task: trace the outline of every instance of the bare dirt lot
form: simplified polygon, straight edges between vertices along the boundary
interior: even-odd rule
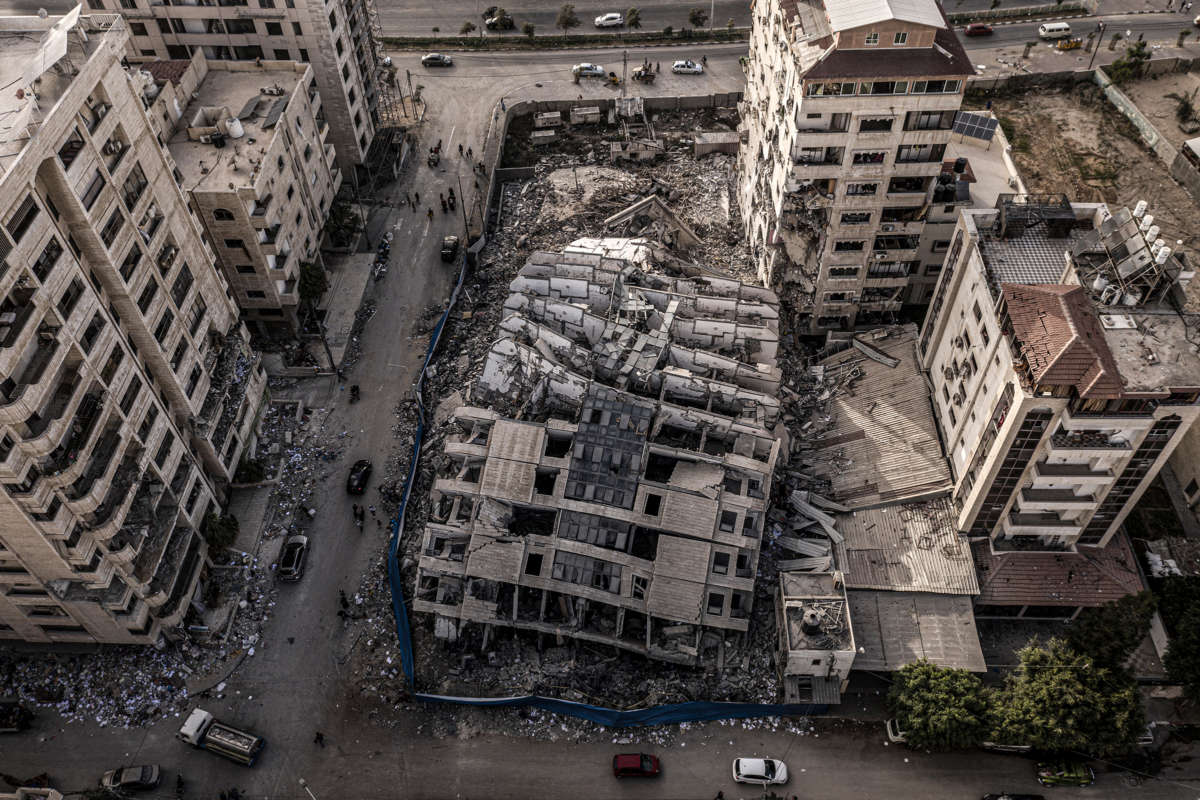
[[[1197,202],[1170,177],[1165,167],[1142,143],[1135,128],[1108,103],[1096,87],[1083,83],[1070,90],[1035,90],[1018,94],[999,94],[989,99],[1013,147],[1013,157],[1030,192],[1064,193],[1074,202],[1104,202],[1132,206],[1139,200],[1146,199],[1166,239],[1183,240],[1185,252],[1194,259],[1200,240],[1192,223],[1200,212]],[[1129,94],[1145,112],[1142,93]],[[1146,97],[1162,97],[1162,92],[1145,92]]]
[[[1179,103],[1172,95],[1190,99],[1193,104],[1200,102],[1200,75],[1192,73],[1168,73],[1128,84],[1122,89],[1136,104],[1138,108],[1173,145],[1180,148],[1186,140],[1200,135],[1200,130],[1190,133],[1185,132],[1178,123],[1176,113]],[[1198,128],[1200,124],[1193,121],[1189,127]]]

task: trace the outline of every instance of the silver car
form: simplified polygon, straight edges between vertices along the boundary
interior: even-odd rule
[[[672,66],[672,72],[678,74],[702,74],[704,70],[703,64],[689,60],[680,60],[674,62]]]
[[[571,71],[576,75],[582,77],[604,77],[606,73],[602,66],[586,62],[575,65]]]
[[[139,766],[132,766],[106,772],[101,779],[101,784],[105,789],[114,790],[147,790],[156,788],[160,782],[160,768],[156,765],[143,765]]]
[[[619,27],[624,25],[624,20],[622,14],[614,12],[601,15],[595,18],[594,25],[599,28],[606,27]]]

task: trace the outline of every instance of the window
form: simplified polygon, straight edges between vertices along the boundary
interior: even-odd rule
[[[982,317],[982,312],[978,301],[973,302],[973,313],[976,323],[980,321]]]
[[[948,250],[950,244],[949,240],[935,240],[932,245],[932,252],[938,253],[945,252]]]
[[[187,346],[187,340],[181,337],[174,351],[170,361],[170,365],[173,371],[177,371],[185,358]]]
[[[106,325],[100,312],[96,312],[83,333],[81,339],[81,346],[85,353],[90,353],[95,343]]]
[[[140,440],[145,443],[159,414],[158,408],[155,404],[151,403],[148,408],[139,427],[137,434]]]
[[[661,510],[661,506],[662,496],[657,494],[648,493],[645,497],[643,512],[650,516],[658,516]]]
[[[876,32],[866,34],[864,41],[864,44],[868,46],[873,46],[879,44],[879,34]]]
[[[174,320],[174,316],[170,309],[165,309],[154,332],[155,340],[162,346],[170,332]]]
[[[140,164],[135,163],[122,187],[122,197],[125,204],[131,213],[147,187],[148,183]]]
[[[336,14],[333,10],[329,14],[329,21],[331,30],[336,31],[338,26],[338,22]]]
[[[863,250],[865,246],[865,241],[860,240],[856,241],[835,241],[833,249],[834,252],[859,252]]]
[[[265,292],[258,290],[248,290],[246,293],[247,298],[252,299],[265,299]]]
[[[129,25],[132,35],[137,36],[146,36],[148,33],[144,23],[136,22],[130,22]]]
[[[104,187],[104,179],[99,169],[96,169],[92,179],[84,193],[80,198],[85,210],[90,211],[94,205]]]
[[[309,55],[307,49],[301,48],[299,52],[301,62],[308,63],[309,61]],[[297,27],[299,27],[299,23],[292,23]]]
[[[128,415],[139,395],[142,385],[141,380],[134,374],[122,397],[120,404],[120,408],[123,413]]]
[[[244,241],[240,239],[224,239],[224,247],[228,249],[240,249],[244,250],[246,249]]]
[[[84,141],[76,128],[72,128],[72,132],[60,148],[58,152],[59,159],[63,165],[64,169],[68,169],[74,161],[84,145]]]
[[[266,22],[266,31],[268,36],[282,36],[282,27],[280,23],[276,22]]]
[[[232,212],[223,208],[214,208],[212,214],[215,221],[230,221],[234,220],[234,216]]]
[[[161,18],[157,18],[156,22],[160,32],[163,33],[171,33],[171,29],[170,25],[169,20]]]
[[[72,312],[76,306],[84,291],[84,287],[81,281],[76,278],[71,283],[60,298],[57,307],[61,314],[65,318],[69,318]]]
[[[1190,500],[1200,489],[1196,479],[1192,479],[1185,488],[1185,494]]]
[[[726,532],[734,532],[736,525],[737,515],[735,511],[726,510],[721,512],[719,526],[719,530]]]
[[[191,312],[188,327],[190,333],[194,338],[206,313],[207,308],[205,303],[202,298],[197,297]]]
[[[238,274],[256,274],[256,268],[252,265],[236,265],[235,269]]]
[[[860,122],[860,132],[886,132],[891,131],[894,122],[894,118],[878,118],[874,119],[862,119]]]
[[[164,465],[170,455],[175,439],[174,435],[169,429],[164,436],[162,442],[155,457],[155,463],[161,469]]]
[[[721,552],[714,553],[711,571],[714,574],[727,575],[730,559],[729,554]]]
[[[716,592],[711,592],[708,594],[707,609],[707,614],[715,616],[722,615],[724,610],[724,595]]]
[[[866,165],[883,164],[886,160],[886,153],[882,151],[861,151],[852,154],[852,163],[855,165]]]
[[[157,281],[151,277],[142,291],[137,302],[140,311],[145,315],[152,304],[154,299],[157,295],[158,287]]]
[[[945,144],[925,144],[923,145],[903,145],[898,148],[896,160],[899,163],[924,163],[941,161],[945,150]]]
[[[632,577],[631,586],[631,591],[633,599],[645,599],[645,595],[648,584],[648,578],[636,575]]]
[[[193,277],[186,262],[181,268],[179,273],[172,287],[171,295],[172,299],[176,306],[182,308],[184,302],[193,284]]]
[[[907,40],[907,32],[902,31],[895,33],[894,37],[893,44],[897,46],[902,46],[906,44]]]
[[[17,208],[5,226],[15,242],[19,242],[37,217],[39,210],[32,194],[28,194]]]
[[[119,208],[115,208],[109,218],[101,232],[101,237],[106,246],[110,248],[123,227],[124,221],[124,217]]]
[[[541,572],[543,560],[543,555],[536,553],[530,553],[527,558],[524,573],[528,575],[539,576]]]
[[[912,88],[912,92],[917,94],[930,93],[928,94],[949,93],[955,93],[959,91],[961,84],[959,80],[932,80],[928,81],[914,81]]]
[[[911,111],[906,115],[905,130],[947,130],[952,128],[955,115],[954,111]],[[913,93],[917,92],[915,83]]]
[[[302,35],[302,27],[300,22],[292,22],[293,33],[298,36]],[[305,50],[301,52],[306,52]]]
[[[875,195],[877,192],[877,183],[851,183],[847,185],[846,192],[847,196],[864,196]]]
[[[344,44],[343,40],[340,36],[335,43],[335,48],[336,52],[339,57],[343,54],[344,50]]]
[[[247,34],[252,35],[258,33],[253,20],[247,19],[225,19],[224,23],[228,34]]]
[[[876,81],[874,82],[864,82],[859,85],[858,95],[898,95],[906,94],[908,90],[908,83],[904,81]]]
[[[351,87],[348,93],[348,98],[351,105],[355,104],[357,97],[355,88]]]
[[[185,390],[188,397],[192,398],[199,383],[201,376],[201,370],[199,364],[193,366],[186,384]]]
[[[831,267],[829,270],[829,276],[832,278],[853,278],[857,276],[859,272],[859,267]]]
[[[101,374],[101,378],[106,385],[111,385],[114,375],[122,362],[124,357],[124,353],[119,343],[113,346]]]
[[[258,4],[260,8],[274,8],[275,6],[274,0],[258,0]]]
[[[811,97],[851,95],[855,94],[856,88],[856,83],[852,82],[833,82],[831,83],[819,83],[807,84],[806,89],[805,96]],[[821,115],[809,115],[809,118],[816,118]]]
[[[349,80],[350,72],[349,68],[348,63],[343,65],[341,72],[344,80]]]
[[[40,281],[44,283],[56,264],[64,249],[56,238],[52,236],[33,265],[33,271]]]
[[[290,60],[290,55],[288,49],[274,49],[273,53],[276,60]]]

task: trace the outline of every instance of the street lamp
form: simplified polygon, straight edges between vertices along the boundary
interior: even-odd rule
[[[317,798],[309,787],[305,779],[301,778],[299,780],[299,785],[305,790],[312,800],[317,800]]]

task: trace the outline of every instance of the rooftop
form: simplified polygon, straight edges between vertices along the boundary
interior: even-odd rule
[[[930,6],[938,16],[938,20],[921,23],[936,27],[933,47],[891,47],[879,49],[833,49],[803,76],[807,79],[875,77],[936,77],[953,78],[975,75],[975,68],[957,35],[950,27],[940,6],[932,0],[900,0],[896,5],[915,5]],[[874,6],[888,6],[890,0],[828,0],[826,7],[863,5]],[[869,12],[845,16],[847,22],[857,18],[865,19],[873,13],[883,12]],[[831,25],[837,30],[845,29],[832,22],[831,16]],[[931,15],[925,11],[921,16],[932,19]],[[839,20],[843,16],[835,10]],[[857,24],[872,24],[868,21]]]
[[[833,385],[846,370],[860,373],[850,390],[836,391],[829,406],[833,424],[823,438],[812,441],[814,473],[830,479],[833,499],[852,508],[863,508],[945,492],[951,484],[950,472],[938,438],[927,383],[918,365],[915,348],[918,332],[913,324],[857,333],[857,338],[899,362],[894,368],[871,358],[853,346],[825,359],[817,364],[824,372],[824,385]]]
[[[946,23],[936,0],[829,0],[824,6],[833,31],[839,31],[893,20],[918,24],[934,27],[942,27]]]
[[[952,162],[958,158],[967,158],[969,163],[968,169],[974,180],[970,185],[970,198],[973,207],[993,208],[1000,194],[1013,191],[1014,186],[1010,181],[1019,184],[1020,179],[1005,160],[1003,143],[998,139],[987,141],[967,136],[953,136],[947,146],[945,158]]]
[[[986,668],[975,623],[971,596],[926,593],[852,590],[848,592],[850,612],[854,620],[855,638],[858,650],[854,663],[855,670],[892,671],[924,658],[938,666],[984,672]]]
[[[835,545],[838,565],[843,571],[847,588],[971,595],[978,593],[979,589],[968,542],[956,529],[954,515],[949,499],[941,497],[922,503],[901,504],[841,514],[836,517],[836,528],[845,540]]]
[[[1100,314],[1105,339],[1117,365],[1126,390],[1134,392],[1177,390],[1200,387],[1200,348],[1195,344],[1200,317],[1194,314],[1184,315],[1165,310],[1128,314]]]
[[[12,16],[0,18],[0,83],[5,89],[0,95],[0,174],[6,171],[71,84],[79,70],[110,36],[99,31],[112,31],[112,36],[124,36],[124,25],[118,15],[99,15],[95,17],[80,17],[77,9],[61,17]],[[93,32],[86,39],[78,33],[80,28]]]
[[[972,550],[980,581],[979,604],[995,605],[1098,606],[1142,590],[1143,586],[1128,539],[1123,532],[1119,532],[1105,548],[1081,548],[1077,553],[1013,552],[993,553],[989,541],[972,542]]]
[[[250,65],[253,71],[239,69],[232,63],[209,61],[207,75],[197,88],[194,98],[184,111],[177,131],[167,145],[184,177],[184,186],[190,191],[228,191],[231,186],[250,186],[257,176],[257,167],[272,143],[276,125],[296,86],[303,76],[306,65],[270,66],[282,62],[264,62],[262,68],[253,68],[253,62],[242,62]],[[212,134],[216,128],[225,131],[225,121],[233,117],[239,119],[245,135],[239,137],[225,136],[223,148],[199,141],[198,136]],[[142,66],[156,76],[163,67]]]
[[[780,576],[780,593],[784,603],[788,650],[847,650],[853,643],[844,588],[839,576],[833,573],[783,572]]]

